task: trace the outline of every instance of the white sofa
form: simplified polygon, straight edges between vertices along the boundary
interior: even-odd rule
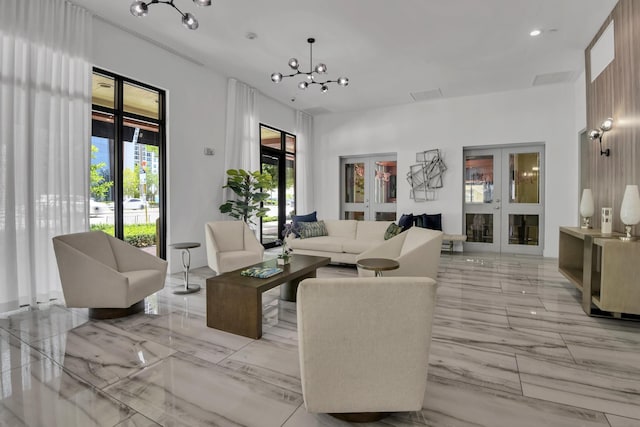
[[[367,250],[383,243],[385,231],[392,221],[368,221],[346,220],[324,220],[328,235],[303,239],[299,238],[288,238],[287,243],[295,254],[311,255],[329,257],[333,263],[340,263],[355,264],[357,256]]]

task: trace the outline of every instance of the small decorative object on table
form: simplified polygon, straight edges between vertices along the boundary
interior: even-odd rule
[[[288,236],[294,232],[293,226],[292,222],[285,225],[282,234],[283,240],[277,240],[276,243],[281,245],[282,251],[277,257],[277,265],[285,265],[289,263],[292,256],[291,253],[294,251],[288,247],[287,240]]]
[[[640,196],[637,185],[627,185],[624,194],[620,210],[620,217],[625,227],[626,236],[619,237],[622,241],[632,241],[636,239],[631,234],[631,230],[632,226],[638,224],[640,221]]]
[[[612,235],[612,228],[613,208],[611,207],[603,207],[601,217],[601,233],[604,235]]]
[[[580,206],[580,213],[583,219],[582,223],[581,228],[591,228],[590,220],[593,215],[595,210],[594,203],[593,195],[591,189],[584,189],[582,195]]]
[[[283,272],[282,268],[272,267],[251,267],[242,271],[241,271],[240,275],[243,276],[261,278],[268,278],[275,275]]]

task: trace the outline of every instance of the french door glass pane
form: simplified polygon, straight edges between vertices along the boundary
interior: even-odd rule
[[[347,220],[364,220],[364,212],[360,211],[346,211],[344,214],[344,219]],[[395,213],[394,215],[394,220],[395,218]]]
[[[482,214],[466,213],[466,226],[467,242],[493,243],[493,214]]]
[[[349,164],[345,164],[345,203],[364,203],[364,195],[365,191],[364,187],[365,183],[365,163],[353,163]]]
[[[533,153],[511,153],[509,159],[509,191],[509,201],[512,203],[539,203],[540,199],[539,176],[539,169],[540,163],[539,152]]]
[[[113,186],[115,173],[112,155],[114,143],[115,128],[113,115],[94,111],[92,117],[91,157],[90,176],[90,222],[92,230],[99,229],[110,235],[115,235],[114,220],[114,191]]]
[[[375,220],[378,221],[395,221],[396,217],[396,212],[394,211],[392,212],[376,212],[375,215]]]
[[[483,155],[479,156],[466,156],[465,161],[465,203],[491,203],[493,200],[493,181],[494,167],[492,155]]]
[[[396,161],[375,161],[375,168],[374,191],[374,197],[375,203],[396,203],[396,193],[397,171]]]
[[[509,232],[508,241],[510,245],[524,245],[539,246],[539,215],[532,215],[510,214],[509,217]]]

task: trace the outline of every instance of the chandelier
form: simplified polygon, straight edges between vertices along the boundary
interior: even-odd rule
[[[275,83],[279,83],[283,78],[292,77],[299,75],[304,75],[307,77],[298,83],[298,88],[302,90],[306,89],[309,85],[318,84],[322,93],[326,93],[328,90],[328,83],[337,83],[341,86],[347,86],[349,82],[348,77],[340,77],[336,80],[317,81],[315,74],[322,75],[327,73],[327,67],[324,63],[319,63],[313,67],[312,48],[315,38],[308,38],[307,41],[309,43],[310,53],[310,70],[307,72],[299,71],[300,63],[296,58],[292,58],[287,62],[290,68],[295,71],[291,74],[287,75],[278,72],[271,74],[271,80]]]
[[[194,30],[198,28],[199,24],[196,18],[190,13],[184,13],[174,4],[174,0],[150,0],[146,2],[138,0],[132,3],[130,9],[131,14],[137,17],[145,17],[148,13],[148,7],[154,4],[164,4],[172,7],[182,15],[182,22],[185,27],[191,30]],[[198,6],[211,6],[211,0],[192,0]]]

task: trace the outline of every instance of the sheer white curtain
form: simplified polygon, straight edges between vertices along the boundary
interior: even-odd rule
[[[227,105],[226,135],[225,146],[225,170],[242,168],[248,171],[258,170],[260,166],[259,157],[260,148],[259,133],[259,127],[257,115],[257,90],[232,78],[228,80]]]
[[[0,312],[15,309],[22,305],[31,305],[62,296],[51,239],[54,235],[86,230],[88,226],[89,154],[91,99],[91,72],[90,55],[92,28],[92,16],[84,10],[64,0],[1,0],[0,5]]]
[[[296,114],[296,207],[297,214],[302,215],[312,212],[314,208],[313,189],[312,185],[313,177],[313,164],[312,160],[313,150],[313,117],[301,111],[297,111]]]

